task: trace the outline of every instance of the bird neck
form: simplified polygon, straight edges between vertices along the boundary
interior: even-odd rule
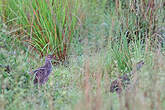
[[[52,68],[52,64],[50,60],[45,60],[45,64],[44,67],[48,68]]]

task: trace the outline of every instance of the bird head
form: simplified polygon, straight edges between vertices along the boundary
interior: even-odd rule
[[[136,64],[136,70],[140,70],[143,65],[144,65],[144,61],[142,60],[140,61]]]
[[[46,58],[46,60],[51,60],[55,57],[52,55],[47,55]]]

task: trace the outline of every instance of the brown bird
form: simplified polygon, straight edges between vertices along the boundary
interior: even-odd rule
[[[144,63],[143,59],[142,61],[138,62],[135,67],[137,67],[128,74],[125,74],[121,76],[117,79],[112,82],[110,86],[110,92],[113,92],[111,93],[116,92],[119,94],[122,92],[122,88],[128,87],[126,86],[131,83],[130,82],[131,79],[130,79],[133,74],[137,71],[139,71],[144,64]]]
[[[34,80],[34,84],[39,83],[41,85],[46,83],[50,74],[52,70],[52,65],[51,61],[53,57],[53,55],[48,55],[47,57],[46,55],[45,62],[44,66],[41,67],[32,72],[35,76]]]

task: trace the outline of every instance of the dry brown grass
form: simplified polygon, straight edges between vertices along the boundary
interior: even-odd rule
[[[84,96],[80,102],[75,106],[75,110],[108,110],[106,109],[113,110],[163,110],[164,106],[165,96],[164,92],[165,92],[164,86],[165,80],[164,71],[165,63],[164,59],[165,57],[161,54],[159,48],[155,53],[151,53],[156,55],[150,60],[155,63],[150,64],[150,61],[145,61],[144,67],[139,71],[137,71],[131,81],[131,83],[127,89],[123,90],[123,92],[119,95],[115,93],[111,93],[109,92],[110,80],[107,73],[102,71],[101,70],[102,66],[98,66],[94,68],[89,68],[95,63],[90,63],[92,57],[88,58],[85,63],[84,68],[84,79],[82,83],[80,84],[84,85],[82,89],[84,92],[83,91]],[[94,69],[95,71],[92,70]]]

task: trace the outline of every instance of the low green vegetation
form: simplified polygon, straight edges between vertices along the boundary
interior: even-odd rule
[[[164,89],[165,79],[164,75],[165,67],[164,45],[165,41],[165,2],[162,0],[102,0],[32,0],[1,0],[0,3],[0,109],[4,110],[55,110],[133,110],[165,110],[165,87]],[[53,69],[47,83],[42,86],[34,85],[32,79],[34,78],[29,73],[44,64],[45,56],[49,54],[54,54],[57,59],[53,59]],[[137,62],[142,60],[144,61],[144,66],[132,76],[128,88],[123,89],[121,94],[113,93],[110,92],[110,86],[112,81],[123,75],[133,71]]]

